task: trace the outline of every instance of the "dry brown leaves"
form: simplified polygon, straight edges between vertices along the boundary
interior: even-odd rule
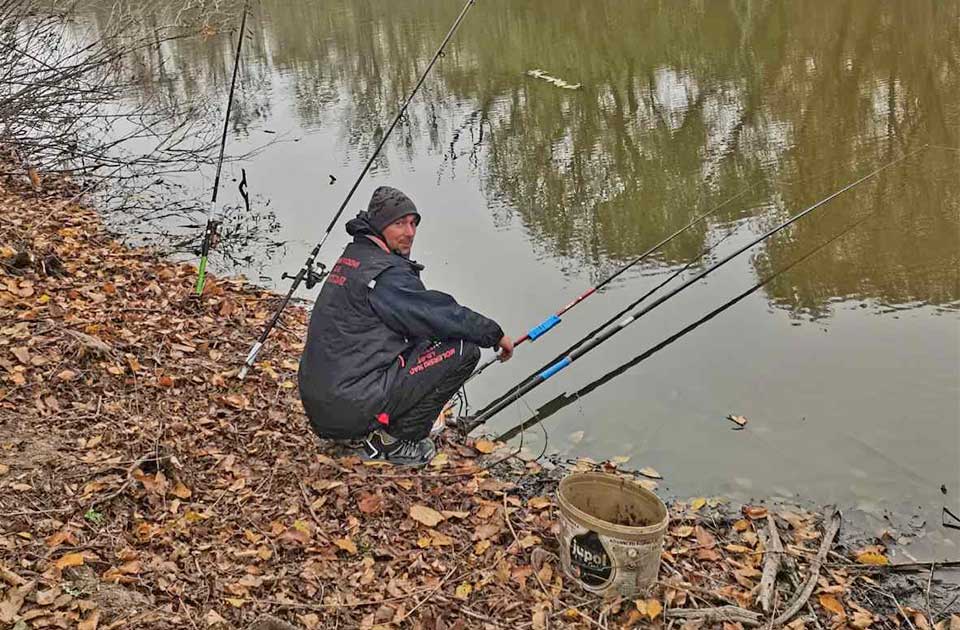
[[[665,544],[662,585],[643,598],[604,602],[577,587],[558,567],[553,483],[534,465],[513,470],[526,476],[522,488],[484,468],[475,457],[507,451],[488,441],[447,446],[428,469],[419,473],[367,465],[357,458],[325,455],[307,428],[296,391],[296,368],[305,328],[305,312],[290,308],[251,375],[242,383],[233,376],[276,299],[238,279],[209,279],[203,300],[190,298],[194,275],[192,266],[158,261],[149,251],[125,248],[104,235],[94,212],[64,203],[54,181],[47,180],[43,198],[0,187],[0,515],[0,626],[18,628],[241,628],[268,613],[307,630],[332,626],[370,628],[595,627],[601,617],[611,626],[666,626],[670,609],[723,605],[751,606],[764,555],[757,533],[766,508],[746,508],[745,518],[717,519],[718,503],[702,497],[670,508],[675,516]],[[836,617],[857,628],[876,627],[888,617],[850,595],[859,576],[833,569],[823,579],[812,602],[827,623]],[[783,544],[802,572],[821,535],[811,514],[784,515]],[[30,251],[25,268],[10,264],[20,251]],[[659,472],[647,468],[641,474],[660,480]],[[606,464],[612,471],[627,458]]]

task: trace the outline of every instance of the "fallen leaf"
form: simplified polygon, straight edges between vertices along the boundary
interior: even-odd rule
[[[414,520],[429,527],[434,527],[444,520],[444,516],[435,510],[427,506],[420,504],[416,504],[410,507],[409,516]]]
[[[649,478],[658,480],[663,479],[662,475],[652,467],[645,467],[637,471],[642,475]]]
[[[247,600],[239,598],[225,598],[225,601],[235,608],[241,608],[245,604]]]
[[[859,564],[881,566],[890,564],[889,559],[883,554],[873,551],[861,551],[856,554],[856,559]]]
[[[547,622],[547,611],[541,608],[534,611],[532,617],[532,626],[533,630],[547,630],[548,627]]]
[[[549,498],[545,497],[535,497],[527,501],[527,505],[532,509],[537,510],[541,510],[545,508],[550,506],[552,502]]]
[[[175,496],[181,499],[187,499],[191,497],[192,493],[190,489],[185,486],[182,482],[178,481],[175,486],[170,492]]]
[[[10,349],[14,355],[22,364],[26,365],[30,365],[30,354],[28,348],[24,347],[15,347]]]
[[[7,624],[11,624],[15,619],[27,596],[33,589],[36,583],[31,581],[19,587],[10,588],[0,602],[0,622]]]
[[[850,625],[860,630],[864,630],[870,626],[873,622],[873,615],[867,612],[861,611],[855,611]]]
[[[53,603],[61,593],[61,589],[55,586],[46,591],[37,591],[34,596],[37,604],[41,606],[47,606]]]
[[[382,505],[382,499],[379,495],[370,493],[362,496],[358,502],[358,506],[360,511],[365,514],[373,514],[379,511]]]
[[[453,546],[454,542],[453,538],[435,530],[430,530],[430,539],[431,545],[435,547],[446,546]]]
[[[474,555],[482,555],[488,550],[491,545],[490,540],[484,539],[477,542],[474,548]]]
[[[77,630],[96,630],[98,626],[100,613],[99,609],[94,609],[87,617],[77,625]]]
[[[282,532],[278,537],[278,540],[287,542],[296,543],[301,545],[305,545],[309,544],[311,538],[309,533],[303,531],[302,529],[292,527]]]
[[[484,524],[476,528],[472,537],[473,540],[484,540],[492,538],[502,530],[498,524],[488,523],[489,524]]]
[[[766,507],[758,506],[744,506],[742,510],[745,516],[746,516],[750,519],[755,520],[759,519],[766,518],[768,511]]]
[[[80,553],[70,553],[63,556],[54,563],[57,568],[61,570],[68,567],[79,566],[84,564],[84,556]]]
[[[352,555],[357,553],[358,550],[354,542],[348,538],[341,539],[336,539],[332,542],[339,548],[343,550]]]
[[[845,609],[837,599],[830,595],[821,594],[819,598],[820,605],[825,609],[837,616],[845,617],[846,615]]]
[[[692,535],[694,531],[694,527],[687,525],[681,525],[683,526],[678,526],[672,529],[670,533],[674,536],[679,538],[683,538],[688,537]]]
[[[457,586],[455,592],[455,596],[459,599],[464,600],[468,599],[469,596],[473,590],[473,586],[468,582],[463,582]]]
[[[542,542],[541,538],[535,535],[531,534],[519,540],[520,545],[523,549],[527,549]]]
[[[645,614],[651,621],[657,618],[661,614],[662,610],[662,606],[658,600],[654,599],[649,599],[646,603],[646,607]]]
[[[214,610],[211,609],[205,617],[205,621],[208,627],[221,626],[227,627],[227,623],[225,619]]]
[[[492,441],[485,439],[478,439],[474,444],[474,448],[481,453],[486,454],[492,453],[496,449],[496,445]]]
[[[706,505],[706,499],[702,497],[698,497],[691,501],[691,511],[698,511]]]
[[[695,532],[698,543],[703,549],[711,549],[715,547],[717,543],[715,536],[703,527],[699,525],[695,527]]]
[[[707,561],[714,562],[718,562],[722,560],[722,556],[714,549],[698,549],[695,555],[697,559]]]
[[[747,547],[741,545],[735,544],[727,544],[724,548],[728,551],[733,553],[737,553],[744,554],[753,552],[753,550]]]
[[[63,381],[71,381],[75,379],[77,375],[77,373],[69,369],[65,369],[57,374],[57,378]]]

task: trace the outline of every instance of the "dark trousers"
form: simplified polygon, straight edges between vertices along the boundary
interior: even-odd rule
[[[439,341],[427,341],[417,345],[403,360],[403,367],[388,396],[387,408],[391,410],[386,428],[387,433],[396,438],[408,440],[419,440],[428,436],[432,425],[445,404],[463,384],[475,368],[480,358],[480,348],[473,343],[461,340]]]

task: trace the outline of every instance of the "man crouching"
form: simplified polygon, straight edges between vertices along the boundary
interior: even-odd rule
[[[419,276],[424,267],[409,258],[421,216],[411,199],[399,190],[384,186],[376,189],[366,210],[345,225],[353,239],[332,269],[316,301],[299,370],[299,389],[303,405],[314,431],[322,438],[344,440],[361,439],[365,457],[405,465],[426,465],[437,452],[428,434],[443,406],[463,384],[479,361],[480,348],[500,347],[500,360],[510,359],[514,345],[496,322],[458,304],[451,295],[425,288]]]

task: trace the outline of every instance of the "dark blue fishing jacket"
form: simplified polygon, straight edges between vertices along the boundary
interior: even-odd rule
[[[392,414],[389,394],[403,365],[408,361],[415,345],[424,340],[466,340],[483,347],[495,347],[504,333],[497,323],[461,305],[450,295],[425,288],[418,275],[424,267],[405,257],[385,251],[367,235],[378,236],[365,216],[361,215],[347,223],[347,233],[354,237],[331,270],[316,301],[310,320],[307,338],[299,369],[299,387],[302,403],[314,430],[319,436],[338,439],[361,437],[376,425],[376,416],[381,413]]]

